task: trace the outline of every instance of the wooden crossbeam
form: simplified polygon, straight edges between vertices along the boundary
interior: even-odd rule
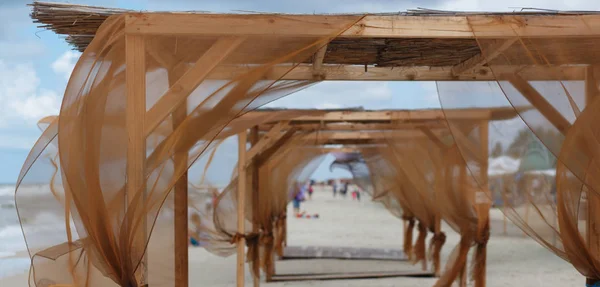
[[[412,110],[390,111],[334,111],[323,114],[325,115],[311,116],[304,116],[293,119],[290,123],[311,122],[346,122],[357,121],[361,122],[376,121],[408,121],[412,122],[425,121],[443,121],[445,118],[445,112],[439,109],[433,109],[429,110]],[[452,112],[453,118],[468,119],[488,119],[492,117],[492,113],[487,109],[464,109],[462,110],[448,110]],[[512,109],[506,116],[510,118],[518,115]]]
[[[600,30],[600,15],[479,15],[417,16],[393,15],[367,15],[341,34],[342,37],[401,38],[476,38],[472,26],[478,26],[477,38],[530,37],[562,37],[595,36],[595,31]],[[274,36],[281,35],[300,37],[326,37],[340,33],[338,26],[329,24],[337,19],[351,23],[356,20],[358,16],[338,15],[288,15],[284,18],[280,15],[258,14],[245,15],[225,14],[145,13],[131,13],[126,16],[125,32],[129,34],[178,35],[203,35],[207,36],[226,35]]]
[[[271,161],[272,165],[276,165],[279,161],[283,159],[286,154],[291,150],[289,146],[282,152],[281,148],[289,141],[293,138],[297,130],[293,127],[288,129],[285,133],[266,150],[258,156],[255,160],[259,166],[260,166],[266,163],[264,162]]]
[[[571,125],[571,123],[557,110],[532,86],[529,83],[529,82],[518,75],[511,75],[507,77],[509,81],[534,107],[538,109],[540,113],[558,129],[561,133],[566,134]]]
[[[459,127],[451,123],[450,123],[452,135],[455,141],[459,147],[464,147],[464,149],[460,149],[461,152],[469,152],[473,159],[480,160],[481,158],[481,149],[479,145],[474,144],[472,140],[468,139],[470,138],[462,132]]]
[[[392,138],[423,138],[424,134],[420,131],[416,130],[405,130],[401,131],[375,132],[352,131],[350,132],[319,132],[311,133],[301,136],[308,140],[313,139],[317,142],[329,141],[336,140],[382,140]]]
[[[343,124],[339,123],[323,124],[306,124],[302,123],[298,124],[291,123],[290,125],[304,131],[318,130],[323,131],[368,131],[389,130],[412,129],[421,127],[436,128],[444,128],[447,126],[441,121],[426,121],[428,122],[410,123],[412,122],[395,124],[389,123],[369,123],[365,124],[361,123]],[[259,127],[261,131],[267,131],[271,129],[273,125],[263,125]]]
[[[482,52],[468,59],[463,62],[452,67],[452,73],[456,76],[473,70],[478,68],[491,61],[498,56],[504,51],[509,48],[512,44],[516,42],[518,38],[515,37],[507,39],[497,40],[495,41],[497,42],[488,47],[485,47]]]
[[[326,45],[322,47],[321,47],[314,56],[313,61],[313,67],[312,65],[313,71],[313,76],[318,79],[324,78],[324,74],[322,72],[322,68],[323,62],[327,49],[327,45]]]
[[[196,62],[194,66],[189,69],[186,73],[181,76],[146,114],[146,135],[149,135],[162,121],[166,116],[173,112],[184,99],[200,85],[217,65],[230,54],[246,39],[242,37],[224,37],[216,41]]]
[[[442,150],[445,150],[447,147],[439,137],[430,130],[430,128],[424,127],[420,127],[419,129],[438,147]]]
[[[595,67],[591,66],[586,67],[585,80],[585,88],[586,102],[586,106],[590,105],[595,99],[597,99],[600,94],[600,90],[598,88],[597,71],[595,71]]]
[[[565,80],[583,80],[585,72],[582,66],[558,66],[554,67],[542,66],[494,66],[494,72],[488,67],[481,67],[472,71],[471,73],[453,74],[452,70],[453,66],[432,67],[426,66],[404,67],[370,67],[365,71],[364,66],[348,65],[321,65],[320,70],[321,79],[329,81],[455,81],[459,80],[468,81],[491,81],[498,80],[497,76],[517,72],[528,79],[537,80],[555,80],[559,76]],[[265,79],[297,80],[314,80],[314,70],[311,64],[301,64],[294,67],[282,64],[272,68],[273,72],[266,75]],[[251,67],[241,66],[223,66],[216,69],[208,78],[213,79],[230,79],[240,74],[250,71]]]
[[[289,123],[285,121],[284,122],[280,122],[271,128],[271,130],[261,137],[259,141],[254,145],[251,148],[246,155],[246,164],[250,164],[254,159],[258,155],[262,152],[267,149],[285,135],[284,129],[289,127]]]

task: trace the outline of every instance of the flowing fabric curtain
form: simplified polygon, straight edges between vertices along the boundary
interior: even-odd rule
[[[46,284],[74,284],[82,286],[145,286],[169,286],[173,284],[175,259],[170,249],[157,246],[173,246],[173,215],[161,209],[179,179],[209,146],[214,138],[237,116],[311,84],[316,81],[280,81],[295,65],[280,66],[279,63],[300,63],[306,61],[333,38],[359,20],[360,16],[329,16],[319,37],[289,38],[281,35],[229,36],[176,36],[156,34],[136,35],[126,29],[126,18],[141,16],[125,14],[111,17],[104,22],[75,67],[66,90],[57,124],[47,128],[28,156],[18,180],[16,198],[21,221],[36,217],[43,212],[19,198],[27,193],[26,186],[30,184],[48,185],[56,168],[42,159],[51,145],[59,147],[60,191],[66,199],[63,203],[56,201],[47,205],[51,211],[62,214],[68,205],[73,224],[66,224],[64,232],[58,231],[52,240],[41,240],[26,223],[22,225],[32,260],[31,285]],[[142,85],[146,85],[144,99],[138,102],[130,94]]]

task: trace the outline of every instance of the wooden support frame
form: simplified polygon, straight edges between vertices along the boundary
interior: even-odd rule
[[[493,46],[487,47],[480,53],[470,58],[463,62],[452,67],[452,73],[456,76],[469,72],[473,73],[474,70],[493,60],[518,40],[517,36],[512,38],[506,39],[496,40],[497,43],[493,44]]]
[[[263,152],[281,139],[285,134],[283,130],[290,126],[287,121],[277,122],[277,124],[271,128],[267,134],[263,135],[259,141],[254,145],[251,148],[247,153],[246,158],[246,163],[247,165],[253,162],[254,158],[258,155]]]
[[[238,176],[237,199],[237,234],[245,234],[245,220],[246,222],[245,213],[246,189],[246,152],[247,134],[246,131],[238,134]],[[236,281],[237,287],[244,287],[245,283],[245,257],[246,241],[244,237],[239,237],[237,244],[237,256]]]
[[[528,79],[543,80],[554,80],[559,75],[566,80],[584,80],[585,69],[581,66],[569,65],[551,67],[525,66],[495,66],[493,71],[488,67],[482,66],[473,70],[469,73],[465,72],[455,76],[452,71],[453,66],[432,67],[428,66],[400,67],[393,68],[385,67],[370,67],[365,71],[365,66],[349,65],[331,65],[325,64],[320,67],[319,80],[336,81],[495,81],[499,79],[498,75],[518,73]],[[272,68],[273,72],[265,75],[265,79],[273,80],[278,79],[283,74],[282,80],[314,80],[314,67],[310,64],[300,64],[293,67],[283,64]],[[209,79],[227,79],[232,78],[242,73],[250,71],[250,68],[241,66],[234,66],[230,67],[219,67],[209,75]]]
[[[477,33],[477,38],[499,38],[519,36],[524,37],[568,37],[595,36],[594,31],[600,30],[600,17],[596,15],[511,15],[484,15],[416,16],[394,15],[367,15],[341,34],[342,37],[359,38],[363,37],[382,38],[475,38],[471,26],[481,26]],[[337,17],[352,20],[357,16],[335,15],[288,15],[284,18],[271,14],[256,14],[244,15],[222,14],[148,13],[127,13],[125,32],[129,34],[176,35],[282,35],[301,37],[321,37],[337,34],[337,28],[322,21],[323,17]]]
[[[126,93],[127,97],[126,102],[126,126],[128,139],[127,152],[127,164],[126,201],[128,206],[132,204],[139,205],[145,208],[146,186],[144,173],[145,169],[146,151],[146,137],[144,131],[145,123],[144,118],[146,110],[146,71],[145,44],[143,36],[135,35],[127,35],[125,39],[126,59]],[[131,228],[138,228],[132,233],[137,235],[138,241],[134,243],[137,247],[141,247],[146,244],[148,237],[146,226],[147,223],[145,218],[139,221],[140,226]],[[135,276],[138,284],[141,286],[147,283],[148,275],[147,252],[142,256],[142,262]]]
[[[189,284],[189,259],[188,248],[189,246],[188,237],[188,172],[187,169],[176,182],[174,186],[174,230],[175,258],[175,287],[187,287]],[[187,116],[187,100],[183,100],[183,103],[176,108],[172,114],[172,127],[174,131],[183,123]],[[188,156],[187,151],[176,151],[174,158],[174,162],[175,166],[188,165]],[[182,70],[173,70],[169,75],[169,84],[171,88],[182,75]]]
[[[162,121],[165,117],[175,109],[200,85],[213,70],[246,39],[242,37],[225,37],[220,39],[214,44],[196,61],[195,65],[182,75],[176,82],[171,85],[169,89],[148,112],[146,116],[147,125],[146,126],[146,134],[150,134]]]
[[[322,47],[314,54],[312,69],[313,67],[313,77],[317,79],[323,79],[325,76],[325,72],[324,74],[322,70],[323,62],[327,49],[327,45],[326,45]]]
[[[595,255],[600,254],[600,222],[598,222],[598,218],[600,218],[600,198],[596,195],[592,195],[588,188],[584,184],[584,189],[587,194],[587,214],[586,239],[588,247],[590,253]],[[594,72],[594,67],[591,66],[586,69],[585,96],[585,104],[586,108],[594,102],[599,97],[598,84]],[[592,284],[596,282],[589,282]]]
[[[489,140],[489,121],[481,121],[479,127],[479,140],[481,157],[480,166],[480,181],[481,190],[476,191],[475,197],[476,209],[478,216],[478,229],[482,230],[489,227],[490,222],[489,213],[491,206],[491,193],[488,182],[488,168],[489,148],[488,144]],[[486,276],[482,276],[480,280],[475,280],[475,287],[486,287]],[[487,255],[483,255],[484,259],[478,263],[484,265],[482,270],[486,271],[486,260]]]
[[[535,107],[539,110],[542,115],[556,127],[561,133],[566,134],[571,125],[571,123],[559,112],[532,86],[528,82],[528,81],[517,75],[510,75],[512,76],[507,76],[511,84]]]
[[[251,174],[251,179],[252,209],[252,213],[253,221],[256,221],[256,219],[259,215],[259,167],[255,160],[249,167],[249,171]],[[249,138],[248,139],[251,145],[251,149],[256,146],[259,141],[259,131],[257,125],[250,130]],[[260,277],[253,275],[253,287],[260,287]],[[259,226],[253,222],[252,230],[254,234],[258,234],[259,230]]]

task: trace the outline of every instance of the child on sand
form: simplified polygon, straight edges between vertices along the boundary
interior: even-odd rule
[[[293,199],[293,204],[294,212],[295,216],[299,216],[297,215],[300,214],[300,204],[303,200],[304,202],[305,197],[304,193],[306,188],[306,185],[303,185]]]

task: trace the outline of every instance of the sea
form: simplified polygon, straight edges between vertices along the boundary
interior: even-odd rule
[[[60,234],[60,230],[64,230],[64,220],[50,207],[44,207],[51,197],[48,186],[40,185],[34,185],[24,186],[19,191],[19,205],[21,212],[23,227],[21,227],[15,201],[15,186],[10,184],[0,184],[0,278],[28,272],[31,261],[28,254],[23,232],[23,229],[27,231],[28,237],[28,241],[33,249],[37,246],[43,246],[45,242],[52,242],[61,241]]]

